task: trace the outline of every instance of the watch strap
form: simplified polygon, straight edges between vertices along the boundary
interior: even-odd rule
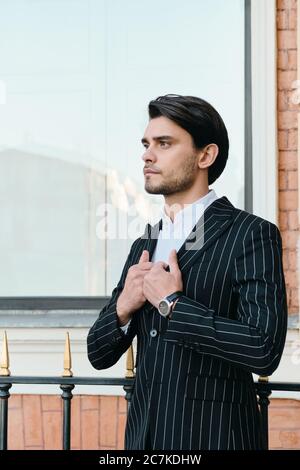
[[[166,299],[170,302],[172,302],[179,297],[183,295],[183,292],[181,291],[177,291],[165,297],[165,299]]]

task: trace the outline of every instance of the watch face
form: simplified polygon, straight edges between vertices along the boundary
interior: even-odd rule
[[[170,307],[169,308],[169,303],[165,300],[161,300],[158,306],[158,308],[160,313],[164,316],[168,315]]]

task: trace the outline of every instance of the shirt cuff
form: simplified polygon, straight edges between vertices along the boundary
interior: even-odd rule
[[[121,326],[120,327],[121,330],[126,334],[127,334],[127,331],[129,326],[131,322],[131,318],[125,325]]]

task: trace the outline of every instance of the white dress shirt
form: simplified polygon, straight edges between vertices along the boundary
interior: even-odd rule
[[[162,229],[160,230],[155,250],[151,259],[152,262],[163,261],[168,263],[169,255],[172,249],[176,249],[177,252],[183,244],[201,216],[207,207],[215,201],[218,197],[214,190],[209,190],[209,192],[204,196],[195,201],[194,203],[185,205],[176,215],[173,222],[167,215],[164,208],[163,210],[162,217]],[[126,324],[120,328],[126,333],[131,320]]]
[[[213,202],[218,198],[214,190],[210,190],[206,195],[200,198],[193,203],[185,205],[184,208],[177,213],[173,222],[166,214],[164,209],[162,215],[162,229],[159,233],[157,244],[151,260],[152,262],[163,261],[168,263],[169,255],[172,249],[176,249],[177,253],[183,244],[199,219],[203,214],[204,210]]]

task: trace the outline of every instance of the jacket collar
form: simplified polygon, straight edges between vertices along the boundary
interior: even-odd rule
[[[182,272],[187,271],[196,261],[221,235],[233,222],[233,213],[234,207],[226,196],[219,198],[206,208],[204,212],[177,253],[179,267]],[[148,250],[151,258],[155,249],[159,232],[162,227],[162,219],[154,226],[147,224],[144,235],[142,236],[145,240],[144,250]]]

